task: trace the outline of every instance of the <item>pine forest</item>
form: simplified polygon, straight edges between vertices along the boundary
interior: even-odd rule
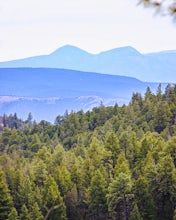
[[[154,92],[148,87],[144,95],[134,92],[128,105],[105,107],[103,103],[89,111],[67,112],[62,116],[58,115],[53,124],[44,120],[36,123],[30,112],[26,120],[22,120],[15,114],[0,116],[0,220],[176,220],[176,84],[168,84],[162,92],[161,85]]]

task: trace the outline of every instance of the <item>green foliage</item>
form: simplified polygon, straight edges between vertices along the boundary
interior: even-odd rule
[[[171,219],[173,215],[173,211],[175,207],[176,201],[176,169],[174,165],[173,161],[170,155],[166,155],[165,157],[161,158],[158,164],[158,172],[157,177],[156,175],[157,180],[154,191],[155,195],[155,199],[158,209],[158,218],[163,219]]]
[[[168,141],[166,149],[166,153],[169,153],[173,159],[175,167],[176,167],[176,136],[173,137],[173,138]]]
[[[129,164],[126,158],[125,159],[125,154],[122,152],[119,156],[117,160],[117,163],[115,169],[114,168],[115,177],[121,175],[119,174],[124,173],[130,176],[131,178],[131,171],[129,167]]]
[[[137,204],[135,203],[132,210],[130,214],[130,216],[129,220],[142,220],[142,218],[139,211]]]
[[[72,188],[71,176],[70,173],[64,165],[60,166],[58,166],[55,171],[54,173],[54,177],[59,189],[59,190],[61,194],[61,196],[63,196],[67,194],[67,192],[69,192]]]
[[[28,176],[26,179],[25,177],[21,183],[20,181],[20,185],[18,187],[18,196],[20,200],[21,204],[25,204],[28,209],[32,208],[32,207],[34,204],[35,199],[34,195],[35,197],[34,191],[34,187],[32,183],[32,182]]]
[[[154,127],[155,131],[157,131],[159,133],[163,131],[170,123],[172,114],[171,115],[169,104],[166,102],[161,101],[157,103],[157,108],[155,112],[154,121]]]
[[[43,216],[41,212],[37,203],[35,202],[30,213],[30,219],[33,220],[43,220]]]
[[[159,84],[156,96],[148,87],[144,96],[135,92],[129,105],[106,107],[102,104],[85,113],[83,111],[67,113],[63,116],[57,116],[55,125],[43,120],[39,123],[35,123],[30,115],[26,121],[19,120],[16,114],[0,116],[0,220],[18,219],[23,220],[56,220],[60,219],[81,220],[86,219],[102,220],[112,219],[171,220],[175,219],[176,187],[176,85],[168,85],[163,94]]]
[[[91,215],[95,216],[99,219],[103,219],[103,216],[105,216],[107,212],[107,202],[106,198],[107,190],[107,185],[106,181],[100,171],[101,170],[97,170],[91,180],[91,182],[87,192],[88,196],[88,201],[87,201],[89,209],[91,213]]]
[[[34,176],[34,180],[35,184],[39,186],[39,187],[43,186],[45,181],[46,181],[48,173],[46,163],[44,163],[44,161],[38,158],[35,158],[35,160],[33,160],[32,164],[31,164],[33,168]]]
[[[65,220],[66,218],[66,208],[62,198],[58,189],[58,187],[53,177],[49,176],[45,183],[43,190],[43,206],[46,210],[47,212],[45,216],[45,218],[48,219],[56,219]],[[46,216],[47,216],[49,217],[46,218]]]
[[[12,200],[9,189],[8,188],[8,187],[5,176],[2,170],[0,170],[0,220],[5,220],[7,219],[10,212],[11,212],[12,206],[13,205]]]
[[[108,189],[107,202],[108,200],[108,209],[109,213],[113,220],[114,219],[120,219],[124,217],[126,219],[130,218],[129,217],[129,212],[132,200],[134,196],[132,190],[133,183],[131,179],[130,175],[126,174],[121,172],[115,179],[114,178]]]
[[[135,181],[134,192],[135,196],[135,200],[140,211],[140,213],[143,219],[145,220],[150,219],[152,220],[156,219],[156,210],[152,196],[149,190],[149,185],[145,177],[141,176]]]
[[[19,217],[16,209],[13,207],[11,210],[11,211],[8,216],[8,219],[6,220],[19,220]]]
[[[119,141],[116,135],[114,135],[116,134],[112,132],[110,133],[108,132],[106,136],[105,143],[105,149],[110,153],[113,164],[112,165],[114,169],[118,155],[120,151]]]
[[[20,218],[20,220],[31,220],[29,212],[25,204],[24,203],[21,209]]]

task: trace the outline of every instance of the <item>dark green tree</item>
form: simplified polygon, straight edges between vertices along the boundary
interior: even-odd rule
[[[133,208],[130,214],[130,216],[129,220],[142,220],[142,218],[139,211],[137,204],[135,203],[133,206]]]
[[[28,123],[32,123],[32,121],[33,117],[31,111],[28,115],[27,120]]]
[[[157,104],[157,108],[155,112],[154,119],[154,127],[155,131],[158,131],[156,132],[161,133],[168,125],[169,127],[169,125],[171,121],[171,114],[169,104],[165,102],[160,102],[158,103]]]
[[[114,178],[108,189],[107,202],[108,200],[108,209],[109,213],[113,220],[120,219],[128,220],[129,218],[131,208],[132,204],[132,200],[134,196],[132,191],[133,183],[131,179],[130,175],[124,173],[120,173],[115,179]]]
[[[91,180],[91,182],[87,192],[88,198],[88,207],[92,216],[94,216],[95,219],[106,219],[107,215],[107,202],[106,198],[107,190],[107,184],[105,179],[100,171],[101,170],[97,170]]]
[[[58,167],[57,167],[54,173],[54,177],[57,184],[62,197],[63,196],[67,194],[66,193],[70,191],[73,185],[71,180],[71,176],[69,171],[67,170],[66,166],[62,165]]]
[[[158,165],[158,172],[156,177],[157,181],[154,190],[153,188],[154,197],[157,207],[158,214],[158,218],[162,220],[168,219],[169,220],[173,218],[173,215],[176,202],[176,170],[173,161],[172,157],[169,155],[167,155],[161,158],[160,159]]]
[[[105,148],[111,155],[111,157],[113,164],[112,163],[113,169],[115,167],[118,155],[119,155],[120,150],[119,141],[117,137],[114,132],[108,132],[106,135],[105,144]]]
[[[44,218],[41,212],[37,203],[35,202],[33,206],[31,211],[30,212],[30,219],[33,220],[43,220]]]
[[[29,177],[28,175],[27,178],[24,178],[22,183],[21,181],[19,184],[18,191],[18,196],[20,200],[21,205],[22,204],[25,204],[27,208],[27,209],[31,209],[33,207],[35,200],[35,186],[34,188],[32,180]]]
[[[174,137],[170,139],[167,143],[166,150],[165,148],[166,153],[169,153],[173,159],[175,167],[176,167],[176,136],[174,136]]]
[[[24,203],[21,208],[20,219],[21,220],[31,220],[28,209]]]
[[[10,194],[4,173],[1,169],[0,172],[0,220],[4,220],[8,219],[8,216],[11,211],[13,205],[12,198]]]
[[[147,181],[144,177],[140,176],[135,182],[134,188],[135,202],[136,202],[138,207],[140,211],[140,213],[143,219],[146,220],[150,219],[151,220],[155,220],[156,218],[156,208],[154,203],[153,198],[149,190],[149,185]]]
[[[128,161],[125,157],[125,156],[124,152],[121,152],[117,160],[117,161],[114,171],[114,175],[117,176],[121,173],[124,173],[130,176],[131,178],[131,170],[130,170]]]
[[[40,187],[42,187],[43,186],[45,181],[46,181],[48,174],[46,162],[45,164],[44,161],[36,157],[35,158],[35,159],[32,164],[34,175],[34,181],[36,184],[37,185]]]
[[[45,183],[43,191],[43,207],[46,211],[46,213],[44,219],[45,220],[49,219],[50,220],[58,220],[56,219],[65,220],[67,219],[66,214],[66,208],[62,198],[58,189],[58,187],[53,177],[49,176]]]
[[[8,216],[8,219],[6,220],[19,220],[18,212],[17,211],[15,207],[14,206],[11,210],[11,211]]]

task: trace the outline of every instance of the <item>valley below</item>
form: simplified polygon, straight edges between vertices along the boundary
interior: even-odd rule
[[[63,69],[45,68],[0,68],[0,79],[1,83],[0,92],[0,115],[17,113],[20,118],[25,119],[30,111],[35,119],[35,120],[39,121],[43,119],[48,121],[53,122],[58,114],[63,115],[66,110],[69,112],[73,111],[77,111],[81,109],[85,111],[90,110],[94,107],[104,104],[106,106],[110,106],[116,103],[119,105],[128,104],[134,91],[144,94],[147,87],[150,87],[152,91],[156,92],[158,83],[143,82],[133,77],[109,75],[107,74],[102,74]],[[164,87],[166,84],[162,83]]]

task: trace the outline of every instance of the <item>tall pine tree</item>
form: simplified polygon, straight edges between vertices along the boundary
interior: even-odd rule
[[[102,219],[106,218],[107,214],[107,201],[106,197],[107,189],[106,191],[107,185],[106,181],[105,179],[101,173],[100,170],[97,170],[91,180],[90,186],[88,189],[88,204],[91,215],[95,217],[97,219]]]
[[[10,194],[10,191],[9,191],[5,176],[3,171],[0,170],[0,220],[7,220],[8,218],[8,216],[11,211],[13,205],[12,198]]]
[[[53,177],[49,176],[45,183],[43,191],[43,204],[46,211],[46,213],[44,219],[45,220],[50,219],[55,220],[59,219],[62,220],[66,220],[66,208],[62,198],[58,189],[58,187]]]

